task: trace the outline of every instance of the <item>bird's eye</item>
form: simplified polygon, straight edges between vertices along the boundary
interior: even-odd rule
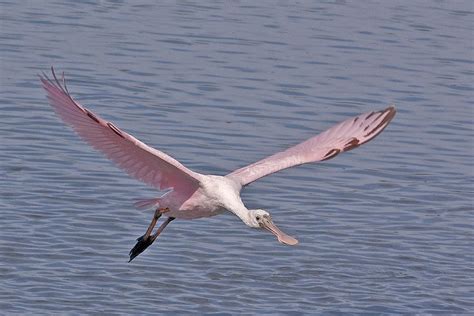
[[[260,216],[256,216],[256,220],[259,221],[260,220]]]

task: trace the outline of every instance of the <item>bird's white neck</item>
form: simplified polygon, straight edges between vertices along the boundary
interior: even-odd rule
[[[209,175],[205,177],[202,183],[206,195],[218,201],[221,206],[238,216],[246,225],[252,227],[251,216],[251,211],[246,208],[240,197],[240,193],[241,187],[239,183],[227,177]]]
[[[248,210],[241,202],[241,205],[232,205],[234,206],[230,208],[230,207],[227,209],[239,217],[246,225],[251,226],[252,226],[250,219],[251,215],[250,210]]]

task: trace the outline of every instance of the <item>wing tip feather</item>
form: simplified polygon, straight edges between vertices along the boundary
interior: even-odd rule
[[[374,128],[370,130],[367,134],[363,136],[368,138],[366,142],[372,139],[379,134],[385,129],[395,116],[396,114],[396,109],[394,105],[391,105],[385,109],[381,111],[379,111],[380,114],[375,120],[379,119],[382,116],[384,116],[380,123]],[[367,130],[367,126],[364,130],[365,131]],[[370,135],[375,134],[372,136]]]
[[[341,150],[337,148],[333,148],[326,153],[321,161],[325,161],[333,158],[338,155],[341,151]]]

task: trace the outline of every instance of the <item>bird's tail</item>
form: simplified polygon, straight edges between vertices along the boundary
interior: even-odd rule
[[[135,208],[139,209],[143,209],[154,208],[159,207],[161,198],[154,198],[150,199],[146,199],[138,200],[134,203]]]

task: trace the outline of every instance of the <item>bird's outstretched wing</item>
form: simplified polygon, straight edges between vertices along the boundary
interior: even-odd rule
[[[161,190],[169,188],[173,188],[187,194],[194,192],[199,186],[199,180],[200,174],[193,172],[168,155],[145,144],[129,134],[121,130],[113,124],[101,118],[82,106],[72,98],[67,89],[63,74],[60,82],[56,76],[52,67],[52,73],[54,80],[50,79],[44,74],[40,78],[50,103],[60,118],[74,129],[77,134],[95,148],[103,153],[131,176]]]
[[[384,130],[396,114],[395,108],[391,106],[384,110],[376,112],[369,112],[344,121],[336,125],[322,133],[284,151],[275,154],[252,164],[234,171],[226,176],[234,179],[244,186],[262,177],[290,167],[306,163],[328,160],[342,152],[351,150],[371,140]]]

